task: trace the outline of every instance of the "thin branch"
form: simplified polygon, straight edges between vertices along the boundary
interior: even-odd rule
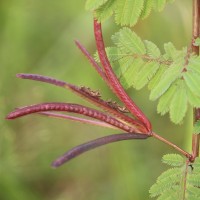
[[[198,0],[193,0],[193,21],[192,36],[192,50],[194,53],[198,55],[199,53],[199,46],[194,45],[195,41],[195,38],[196,40],[199,36],[200,28],[199,30],[200,16],[200,1]]]
[[[59,111],[70,112],[79,114],[83,115],[102,121],[118,128],[129,133],[133,133],[137,131],[138,130],[133,127],[131,127],[124,123],[120,121],[119,121],[111,116],[94,109],[84,106],[76,104],[66,103],[58,103],[54,102],[56,103],[45,103],[34,105],[23,107],[16,110],[7,115],[6,119],[13,119],[34,113],[36,113],[46,111]]]
[[[82,118],[77,117],[64,114],[57,113],[51,112],[40,112],[37,114],[42,115],[52,118],[56,118],[70,120],[83,123],[85,124],[89,124],[103,127],[108,128],[116,129],[116,127],[114,126],[112,126],[104,122],[99,121],[95,120],[93,120]]]
[[[199,55],[199,46],[195,46],[194,43],[195,39],[199,37],[200,33],[200,0],[193,0],[193,29],[192,33],[193,37],[192,40],[192,52],[196,54],[197,55]],[[200,134],[193,134],[192,139],[192,151],[193,159],[192,157],[191,161],[194,161],[197,156],[198,158],[199,154],[199,148],[200,138]],[[200,108],[195,108],[193,112],[194,112],[194,123],[198,120],[200,119]]]
[[[108,112],[108,113],[113,115],[117,117],[117,118],[126,122],[130,124],[130,126],[134,126],[138,133],[139,132],[145,132],[145,127],[138,121],[129,117],[129,116],[123,114],[119,112],[111,106],[110,107],[110,103],[105,101],[98,96],[100,95],[96,96],[94,95],[96,92],[91,90],[84,87],[79,87],[69,83],[62,81],[49,77],[36,74],[17,74],[18,79],[19,78],[28,79],[32,80],[39,81],[51,84],[68,89],[73,92],[77,95],[82,97],[88,101],[101,108]],[[93,97],[92,95],[93,93]]]
[[[187,159],[185,165],[185,172],[183,178],[183,198],[182,196],[183,200],[187,199],[186,198],[186,194],[187,184],[188,168],[190,162],[189,159]]]
[[[145,139],[149,137],[148,135],[136,134],[138,133],[131,134],[123,133],[121,134],[117,134],[111,135],[96,139],[80,145],[74,148],[73,148],[57,159],[52,163],[52,167],[58,167],[62,165],[66,162],[88,151],[98,147],[101,146],[111,143],[124,140],[141,139]]]
[[[159,135],[158,135],[154,132],[153,131],[151,136],[159,140],[160,141],[161,141],[166,144],[170,146],[176,150],[181,154],[190,159],[192,158],[192,155],[182,149],[176,145],[167,140]]]
[[[142,122],[145,126],[148,132],[152,130],[151,127],[151,125],[149,121],[142,111],[141,111],[127,94],[121,85],[119,81],[113,71],[109,61],[106,54],[105,47],[102,34],[101,23],[99,23],[95,18],[94,20],[94,31],[97,49],[101,63],[103,67],[105,72],[113,91],[117,96],[124,104],[128,110]]]

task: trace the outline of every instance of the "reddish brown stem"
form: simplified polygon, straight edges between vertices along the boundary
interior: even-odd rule
[[[147,118],[144,114],[136,105],[132,100],[127,94],[121,85],[119,81],[115,75],[113,71],[107,56],[105,49],[102,33],[101,24],[95,18],[94,21],[94,30],[95,38],[97,49],[101,63],[105,71],[105,73],[113,90],[113,91],[124,104],[128,110],[142,122],[145,126],[148,132],[152,130],[151,125],[151,124]]]
[[[152,138],[153,137],[159,140],[160,141],[161,141],[169,146],[170,146],[175,149],[180,153],[186,157],[190,159],[191,159],[192,155],[182,149],[176,145],[167,140],[159,135],[157,135],[154,131],[152,134]]]
[[[194,43],[195,39],[199,37],[200,33],[200,0],[193,0],[193,29],[192,36],[193,34],[192,48],[192,52],[196,54],[197,55],[199,55],[199,46],[195,46]],[[194,161],[196,157],[200,156],[199,155],[199,148],[200,138],[200,134],[193,134],[192,139],[192,153],[193,157],[191,161]],[[195,108],[194,111],[194,123],[198,120],[200,120],[200,108]]]
[[[137,134],[137,133],[132,134],[122,133],[124,134],[119,134],[111,135],[96,139],[83,144],[76,147],[70,150],[60,157],[53,162],[52,165],[54,167],[58,167],[62,165],[66,162],[86,152],[87,151],[91,150],[100,146],[115,142],[124,140],[141,139],[145,139],[149,137],[148,135]]]
[[[138,121],[129,117],[128,116],[116,111],[116,110],[109,106],[109,104],[105,101],[103,100],[99,97],[92,96],[88,93],[81,89],[81,88],[63,81],[58,80],[50,77],[34,74],[17,74],[17,77],[20,78],[33,80],[48,83],[65,88],[70,90],[76,94],[82,97],[88,101],[103,109],[111,114],[115,116],[119,119],[124,121],[135,127],[136,132],[145,132],[145,127]]]
[[[13,119],[26,115],[30,114],[35,113],[46,111],[64,111],[81,114],[89,117],[94,118],[107,123],[120,129],[129,133],[133,133],[136,131],[134,127],[131,127],[106,114],[94,109],[84,106],[76,104],[66,103],[43,103],[41,104],[33,105],[20,108],[10,113],[6,118],[9,119]]]

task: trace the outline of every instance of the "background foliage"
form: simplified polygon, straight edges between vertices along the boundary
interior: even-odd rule
[[[0,4],[0,64],[1,68],[0,79],[0,169],[0,199],[13,200],[29,199],[34,200],[42,199],[47,200],[104,199],[148,199],[148,189],[155,181],[158,176],[164,169],[165,165],[160,166],[160,159],[164,153],[174,153],[164,145],[152,139],[145,141],[128,141],[110,145],[86,154],[74,160],[59,169],[53,170],[50,166],[51,161],[68,149],[76,145],[97,137],[108,134],[111,130],[61,120],[49,119],[35,115],[12,121],[4,121],[5,115],[14,108],[19,106],[42,102],[61,101],[82,103],[83,101],[66,91],[55,87],[44,84],[15,78],[15,74],[20,72],[41,74],[50,76],[76,84],[89,86],[102,92],[104,98],[111,98],[112,94],[74,45],[73,40],[78,38],[91,52],[95,51],[93,35],[92,15],[84,10],[84,1],[76,2],[60,0],[61,1],[45,0],[41,1],[37,0],[14,0],[8,1],[2,0]],[[191,35],[191,1],[177,0],[174,4],[168,5],[162,13],[153,12],[149,18],[139,22],[133,29],[142,38],[152,41],[162,49],[162,44],[172,40],[178,49],[189,44]],[[190,141],[186,138],[183,142],[183,136],[189,133],[191,129],[190,125],[191,115],[187,116],[188,123],[176,127],[170,123],[168,115],[162,118],[156,114],[156,104],[148,101],[149,92],[145,88],[139,92],[132,89],[127,90],[133,98],[152,121],[154,130],[183,147],[187,148]],[[119,29],[114,23],[112,18],[103,26],[106,37],[107,46],[111,45],[110,36]]]

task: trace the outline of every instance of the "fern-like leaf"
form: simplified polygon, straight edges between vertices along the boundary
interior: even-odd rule
[[[117,1],[115,0],[108,0],[105,4],[101,5],[98,9],[96,9],[94,13],[95,17],[96,18],[100,21],[102,22],[103,21],[110,17],[112,15],[117,4]]]
[[[159,82],[151,91],[150,98],[151,100],[155,100],[161,96],[170,86],[176,79],[180,77],[180,73],[182,70],[182,65],[181,67],[180,63],[174,63],[167,69],[161,78]]]
[[[107,2],[109,0],[87,0],[85,6],[87,10],[95,10],[96,9],[100,6]]]
[[[183,157],[177,154],[167,154],[163,156],[162,161],[164,163],[174,167],[181,166],[185,165],[184,164],[184,160]]]
[[[157,181],[150,189],[151,198],[152,197],[154,197],[160,195],[165,192],[171,189],[178,184],[181,178],[182,172],[179,168],[171,168],[164,172],[158,177]]]
[[[194,163],[193,164],[193,169],[194,173],[200,173],[200,157],[196,158]]]
[[[159,64],[155,62],[147,62],[139,71],[137,75],[137,77],[135,82],[134,87],[139,90],[140,89],[144,87],[154,75],[157,71],[159,67]]]
[[[190,200],[188,199],[195,200],[195,198],[198,198],[196,197],[200,198],[200,189],[192,185],[188,184],[187,190],[188,192],[188,197],[191,197],[186,199]]]
[[[159,49],[153,42],[146,40],[145,39],[144,43],[146,47],[147,51],[147,55],[151,56],[149,57],[155,59],[160,58],[161,54]]]
[[[176,91],[177,87],[174,83],[160,98],[157,106],[157,112],[161,114],[162,115],[167,114],[165,113],[169,112],[171,101]]]
[[[162,63],[159,67],[159,68],[156,73],[154,77],[149,81],[148,88],[151,90],[158,84],[162,76],[166,70],[166,69],[165,65],[162,65]]]
[[[124,65],[126,65],[126,71],[122,74],[121,81],[121,82],[126,89],[129,88],[131,87],[129,86],[135,85],[135,80],[137,76],[138,72],[143,65],[144,65],[144,61],[142,59],[138,59],[134,60],[130,59],[131,60],[127,60],[129,61],[128,66],[125,62]]]
[[[150,196],[153,197],[158,197],[157,200],[177,200],[181,199],[192,200],[200,199],[200,187],[199,189],[200,183],[200,159],[196,158],[195,162],[192,165],[184,160],[180,155],[174,154],[168,154],[163,156],[163,162],[169,165],[175,167],[169,169],[161,174],[157,179],[156,183],[150,188]]]
[[[192,56],[189,60],[188,67],[187,65],[187,70],[190,70],[194,72],[194,73],[198,73],[199,76],[200,74],[200,67],[199,69],[200,57],[198,56]]]
[[[170,104],[170,118],[172,121],[173,122],[177,124],[181,122],[183,118],[184,117],[187,110],[187,96],[184,83],[185,84],[183,80],[179,80],[177,84],[178,84],[176,91],[174,95]]]
[[[119,24],[124,25],[128,25],[132,26],[136,24],[141,14],[143,8],[144,0],[118,0],[115,12],[116,12],[115,19],[116,23]]]
[[[140,17],[142,18],[140,19],[144,19],[150,15],[153,5],[153,1],[155,0],[148,0],[144,1],[144,4],[142,12]]]
[[[191,174],[189,177],[189,183],[194,186],[196,187],[200,187],[200,173],[198,174]]]
[[[163,10],[164,6],[165,8],[166,0],[155,0],[153,5],[154,9],[159,11]]]
[[[122,25],[127,25],[131,26],[135,25],[138,21],[139,19],[143,19],[147,17],[151,12],[152,8],[157,11],[161,11],[165,6],[167,2],[168,3],[175,1],[173,0],[87,0],[86,2],[86,6],[85,6],[87,10],[94,11],[95,15],[95,16],[99,21],[103,21],[108,18],[114,14],[116,23]]]
[[[197,96],[200,96],[200,78],[199,74],[194,73],[196,72],[189,71],[183,74],[184,81],[185,79],[186,84],[191,91],[191,92]]]
[[[191,92],[189,88],[187,86],[186,89],[188,101],[193,107],[200,107],[200,97]]]
[[[177,51],[173,44],[170,42],[164,44],[164,49],[166,53],[165,56],[167,59],[174,60],[174,55],[175,55]]]
[[[141,54],[145,54],[146,52],[146,51],[145,47],[141,39],[133,32],[128,28],[122,28],[121,30],[111,37],[113,41],[121,51],[122,52],[128,55]]]
[[[177,124],[181,123],[187,111],[188,103],[194,107],[200,107],[200,72],[199,68],[200,60],[200,56],[196,56],[191,53],[189,60],[186,61],[187,49],[177,50],[172,43],[164,44],[165,53],[162,56],[158,47],[153,42],[145,40],[143,42],[139,36],[128,28],[123,28],[112,36],[115,47],[106,48],[109,59],[117,75],[125,89],[132,87],[139,90],[140,89],[147,85],[150,90],[150,99],[153,100],[159,99],[157,110],[162,116],[168,112],[169,112],[171,121]]]

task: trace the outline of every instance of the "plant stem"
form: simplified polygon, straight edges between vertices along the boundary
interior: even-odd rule
[[[188,170],[188,166],[190,162],[188,158],[186,161],[184,176],[183,179],[183,194],[182,199],[185,200],[186,198],[186,194],[187,182]]]
[[[200,29],[200,25],[199,27],[200,21],[200,0],[193,0],[193,22],[192,39],[192,52],[196,54],[197,55],[199,55],[199,46],[195,46],[194,43],[195,39],[199,37]],[[190,161],[194,161],[196,157],[200,156],[199,155],[199,150],[200,134],[194,134],[193,132],[192,141],[192,160]],[[200,108],[195,108],[193,112],[194,112],[194,123],[198,120],[200,119]]]
[[[192,156],[192,155],[182,149],[176,145],[167,140],[159,135],[158,135],[154,132],[152,132],[152,137],[153,137],[159,140],[175,149],[180,153],[186,157],[190,159]]]

